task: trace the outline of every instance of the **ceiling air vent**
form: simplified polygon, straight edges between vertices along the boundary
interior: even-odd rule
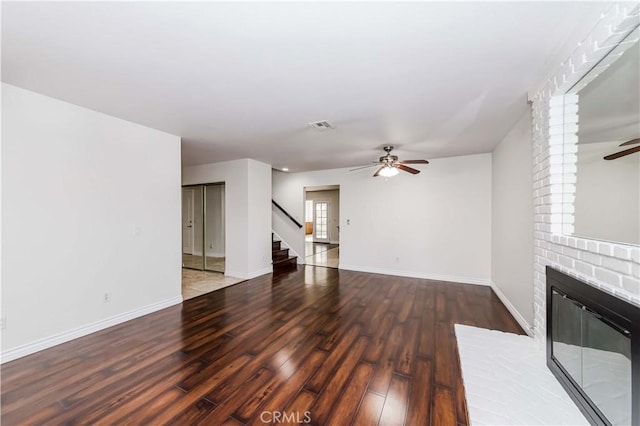
[[[331,124],[331,123],[325,120],[322,121],[312,122],[308,124],[310,127],[314,129],[319,131],[323,131],[336,128]]]

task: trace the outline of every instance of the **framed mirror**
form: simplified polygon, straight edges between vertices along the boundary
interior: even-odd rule
[[[564,175],[563,184],[571,189],[565,191],[563,202],[563,234],[591,239],[636,245],[640,244],[640,48],[639,44],[640,30],[636,27],[623,41],[616,46],[577,83],[565,95],[565,117],[577,113],[577,125],[564,142]]]

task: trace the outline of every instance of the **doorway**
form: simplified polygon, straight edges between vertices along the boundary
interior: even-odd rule
[[[340,202],[340,191],[338,184],[318,187],[305,187],[305,263],[309,265],[337,268],[339,264]]]
[[[185,186],[182,189],[182,258],[183,262],[182,277],[182,293],[184,301],[237,283],[245,280],[224,275],[226,264],[225,241],[225,183],[206,184]]]
[[[225,273],[225,183],[208,184],[185,186],[182,190],[182,255],[184,268]]]

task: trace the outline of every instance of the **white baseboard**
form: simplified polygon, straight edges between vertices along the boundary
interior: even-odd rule
[[[273,272],[273,266],[271,265],[259,270],[250,272],[248,273],[236,271],[225,271],[224,275],[236,278],[245,279],[251,279],[262,275],[269,274]]]
[[[418,272],[413,271],[397,270],[382,268],[376,268],[353,265],[348,265],[340,264],[338,269],[387,275],[391,275],[404,277],[417,278],[440,281],[445,281],[466,284],[484,285],[487,286],[491,285],[491,281],[489,279],[438,274]]]
[[[500,289],[495,283],[491,282],[490,286],[494,292],[510,313],[523,329],[529,336],[533,337],[533,328],[513,305]]]
[[[69,341],[107,328],[122,323],[166,308],[174,305],[182,303],[183,299],[181,295],[176,297],[148,305],[120,314],[73,329],[44,338],[4,351],[0,355],[0,364],[14,360]]]

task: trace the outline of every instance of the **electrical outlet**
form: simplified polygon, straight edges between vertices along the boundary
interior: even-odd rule
[[[111,298],[111,296],[110,292],[105,292],[103,296],[103,303],[107,303],[110,302]]]
[[[7,317],[3,315],[3,316],[0,317],[0,330],[5,329],[6,329],[7,325]]]

